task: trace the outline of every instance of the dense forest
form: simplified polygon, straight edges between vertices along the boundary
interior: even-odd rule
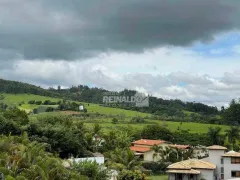
[[[5,93],[15,93],[13,94],[28,93],[38,95],[48,96],[53,97],[59,97],[64,99],[68,99],[77,101],[93,103],[102,104],[103,102],[103,93],[110,92],[106,90],[101,88],[91,88],[87,86],[81,85],[77,86],[73,86],[67,89],[61,89],[60,85],[57,89],[51,88],[47,89],[24,83],[13,81],[4,80],[0,79],[0,92]],[[129,106],[129,104],[111,104],[112,107],[116,107],[149,113],[156,115],[178,116],[182,116],[182,110],[199,113],[203,115],[215,115],[219,114],[217,107],[212,107],[201,103],[191,102],[184,102],[178,99],[174,100],[163,100],[165,99],[149,96],[149,103],[150,101],[149,107],[144,107],[140,108],[132,106]],[[125,89],[117,94],[124,95],[122,94],[129,96],[134,95],[137,91],[131,90]]]

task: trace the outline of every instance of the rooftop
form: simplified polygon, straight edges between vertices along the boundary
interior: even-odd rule
[[[191,147],[188,145],[182,145],[170,144],[169,147],[180,149],[187,149]]]
[[[146,152],[150,151],[150,148],[144,147],[132,146],[129,148],[133,151],[138,152],[143,152],[141,153]]]
[[[227,150],[227,148],[222,146],[217,145],[214,145],[207,147],[207,149],[212,150]]]
[[[191,169],[189,170],[168,170],[167,173],[171,173],[182,174],[200,174],[200,171],[195,170]]]
[[[138,140],[132,143],[134,144],[141,145],[145,145],[149,146],[158,145],[165,143],[167,141],[161,140],[153,140],[145,139],[142,139]]]
[[[238,152],[232,151],[230,151],[226,153],[222,156],[225,157],[240,157],[240,153]]]
[[[192,168],[195,169],[216,169],[216,165],[208,162],[197,159],[190,159],[188,160],[187,160],[175,163],[168,166],[169,171],[170,170],[173,169],[177,170],[175,169],[184,170],[191,170]]]

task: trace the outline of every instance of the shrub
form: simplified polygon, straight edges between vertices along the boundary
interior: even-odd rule
[[[103,168],[103,167],[98,165],[96,161],[85,161],[78,163],[74,162],[73,165],[73,169],[79,173],[80,174],[88,177],[89,179],[90,180],[105,180],[109,178],[109,174],[108,170]]]
[[[145,169],[150,170],[155,173],[158,173],[165,172],[168,165],[164,163],[160,162],[143,162],[142,165]]]
[[[30,104],[35,104],[35,100],[31,100],[27,103]]]
[[[42,101],[36,101],[35,104],[37,105],[41,105],[42,103]]]
[[[46,112],[53,112],[54,110],[54,108],[52,107],[47,107]]]
[[[132,123],[144,123],[144,118],[137,116],[139,117],[133,117],[131,120]]]
[[[118,119],[117,118],[113,118],[112,121],[113,124],[117,124],[118,123]]]
[[[140,171],[136,170],[136,171],[123,170],[122,173],[121,171],[118,177],[119,180],[147,180],[147,178],[145,174]]]

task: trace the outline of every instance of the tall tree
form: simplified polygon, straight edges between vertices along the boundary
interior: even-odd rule
[[[225,120],[228,124],[237,125],[239,125],[240,123],[240,103],[234,100],[232,100],[230,104],[229,108],[224,111],[223,116]]]
[[[209,127],[208,132],[209,133],[207,133],[210,140],[212,144],[216,145],[220,145],[223,144],[223,138],[221,134],[220,135],[221,129],[222,128],[218,127],[213,128],[215,127]]]
[[[239,127],[233,126],[231,127],[230,128],[230,129],[225,130],[226,134],[227,138],[228,136],[228,141],[232,144],[232,148],[234,149],[236,142],[236,141],[240,139],[240,134]]]

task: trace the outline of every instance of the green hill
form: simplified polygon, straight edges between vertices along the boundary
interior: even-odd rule
[[[97,104],[89,103],[83,103],[88,110],[88,113],[97,113],[106,115],[106,117],[100,117],[90,118],[83,121],[88,127],[92,127],[94,123],[98,123],[102,125],[105,131],[110,130],[114,128],[131,127],[135,129],[141,129],[147,125],[158,124],[165,126],[167,126],[170,130],[174,131],[180,128],[183,130],[188,130],[191,132],[203,133],[207,132],[208,128],[212,126],[217,128],[217,126],[222,128],[222,132],[229,127],[227,126],[221,125],[203,124],[191,122],[187,123],[187,122],[182,123],[178,122],[166,121],[162,120],[146,119],[144,123],[136,124],[127,123],[132,120],[130,118],[139,116],[142,117],[151,117],[151,114],[117,108],[105,107]],[[1,101],[10,106],[15,106],[28,112],[32,111],[33,109],[44,105],[28,104],[29,101],[33,100],[40,101],[44,102],[46,100],[50,100],[54,103],[62,99],[58,98],[55,98],[44,96],[28,94],[10,94],[2,93],[1,96],[5,97]],[[48,115],[64,115],[63,113],[58,111],[58,112],[43,113],[29,116],[32,118],[35,118],[39,116]],[[118,124],[113,124],[111,120],[113,120],[109,116],[116,117],[120,116],[124,116],[124,120],[120,120]]]

